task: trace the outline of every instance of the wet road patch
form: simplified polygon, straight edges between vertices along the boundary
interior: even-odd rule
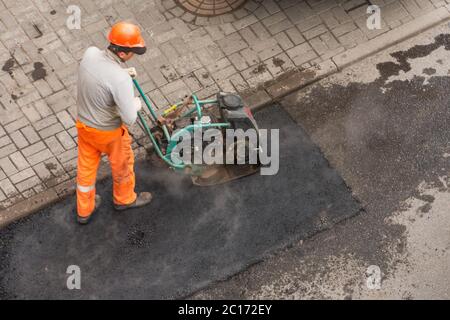
[[[207,188],[193,187],[187,178],[146,163],[137,163],[137,180],[139,190],[151,190],[154,194],[153,203],[148,207],[124,213],[112,210],[110,179],[98,184],[98,192],[104,199],[102,207],[89,225],[82,227],[76,224],[74,214],[75,202],[73,197],[0,230],[0,298],[175,298],[185,296],[218,280],[225,279],[297,240],[308,237],[360,212],[360,207],[337,172],[330,167],[320,151],[303,131],[281,108],[274,106],[257,113],[256,118],[262,128],[280,128],[280,171],[274,176],[256,175],[224,185]],[[68,290],[65,284],[69,275],[65,272],[70,265],[79,266],[81,271],[81,290]]]
[[[426,57],[436,50],[442,47],[448,52],[450,49],[450,34],[441,34],[435,37],[434,42],[424,45],[416,45],[412,47],[405,51],[400,51],[392,53],[391,56],[396,59],[396,62],[386,62],[377,64],[377,68],[380,73],[380,78],[382,82],[386,81],[389,77],[399,75],[400,72],[407,72],[411,71],[411,64],[409,60],[421,58]]]

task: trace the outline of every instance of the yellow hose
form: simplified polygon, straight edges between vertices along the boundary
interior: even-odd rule
[[[172,112],[176,110],[178,106],[176,105],[174,105],[170,107],[163,111],[163,116],[165,116]]]

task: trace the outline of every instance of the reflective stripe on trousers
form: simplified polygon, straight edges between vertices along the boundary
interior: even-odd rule
[[[80,192],[87,193],[95,189],[95,184],[90,186],[85,186],[77,185],[77,188]]]

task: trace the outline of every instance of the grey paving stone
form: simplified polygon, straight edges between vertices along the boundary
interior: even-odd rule
[[[29,164],[23,156],[21,152],[16,152],[12,154],[9,157],[13,163],[17,170],[23,170],[29,167]]]
[[[2,173],[6,174],[9,177],[17,173],[18,171],[11,160],[7,157],[0,159],[0,168],[2,169]]]

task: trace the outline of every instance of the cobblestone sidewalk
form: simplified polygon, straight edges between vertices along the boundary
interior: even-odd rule
[[[85,49],[92,44],[103,48],[106,44],[105,37],[110,26],[117,21],[125,19],[137,22],[144,28],[149,51],[131,64],[137,68],[144,90],[158,108],[164,107],[190,92],[195,92],[202,98],[207,98],[220,90],[241,92],[255,88],[292,70],[311,67],[447,4],[450,0],[372,0],[371,4],[379,5],[382,9],[382,30],[370,30],[366,27],[368,0],[261,0],[227,1],[234,8],[201,8],[202,1],[144,0],[0,0],[0,210],[52,187],[61,196],[74,186],[76,171],[75,89],[77,64]],[[71,4],[81,8],[81,29],[70,30],[66,23],[71,14],[66,11]],[[133,129],[135,137],[143,137],[138,127]],[[144,152],[135,144],[138,153]]]

